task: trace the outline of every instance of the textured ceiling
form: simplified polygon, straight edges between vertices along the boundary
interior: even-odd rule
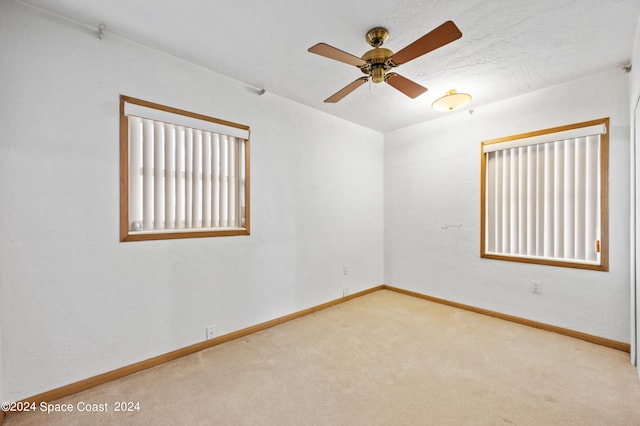
[[[352,122],[383,132],[440,117],[445,113],[432,110],[430,104],[450,88],[473,94],[473,101],[465,108],[471,108],[624,65],[629,61],[640,10],[640,0],[390,0],[382,2],[358,0],[269,0],[216,1],[206,0],[81,0],[26,0],[25,2],[96,28],[100,22],[106,26],[105,37],[114,34],[157,49],[206,67],[244,83],[293,100]],[[336,104],[323,104],[324,99],[362,75],[357,68],[306,52],[309,47],[321,41],[358,56],[370,49],[363,36],[374,26],[388,27],[390,36],[384,47],[397,51],[447,20],[453,20],[463,33],[462,38],[393,70],[429,88],[428,92],[413,100],[385,84],[367,83]]]

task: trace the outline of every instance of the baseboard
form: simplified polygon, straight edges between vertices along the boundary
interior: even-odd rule
[[[70,384],[23,399],[22,402],[32,402],[37,403],[54,401],[109,382],[174,360],[229,341],[237,339],[287,322],[365,295],[381,290],[384,286],[380,285],[367,290],[362,291],[309,308],[271,320],[211,339],[132,364]],[[4,419],[4,411],[0,417],[0,419]]]
[[[430,296],[415,292],[386,285],[382,285],[383,289],[389,290],[411,296],[465,310],[528,326],[556,333],[607,347],[625,352],[630,353],[630,344],[625,343],[573,330],[551,325],[510,315],[472,306]]]
[[[384,289],[461,309],[536,328],[557,333],[626,352],[630,352],[630,345],[620,342],[518,317],[430,296],[415,292],[386,285],[381,285],[367,290],[362,291],[287,315],[192,345],[132,364],[39,394],[22,400],[22,402],[32,402],[37,403],[54,401],[109,382],[174,360],[200,351],[227,342],[264,330],[365,295]],[[11,415],[0,410],[0,426],[3,422],[6,415]]]

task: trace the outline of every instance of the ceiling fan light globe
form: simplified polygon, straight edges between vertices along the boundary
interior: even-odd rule
[[[385,81],[385,72],[384,68],[380,67],[374,67],[371,71],[371,77],[373,82],[375,83],[379,83]]]

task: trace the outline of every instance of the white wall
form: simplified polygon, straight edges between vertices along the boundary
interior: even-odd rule
[[[636,111],[640,96],[640,21],[638,21],[631,62],[632,68],[630,75],[630,94],[629,98],[632,142],[631,147],[631,158],[632,176],[631,183],[632,189],[631,193],[632,237],[631,248],[632,252],[631,265],[632,297],[631,304],[632,314],[635,309],[635,315],[631,315],[632,328],[635,324],[635,336],[632,334],[632,360],[638,365],[638,349],[637,345],[640,340],[640,316],[637,311],[640,306],[640,292],[638,288],[640,281],[640,236],[638,229],[640,222],[640,207],[637,203],[640,199],[640,127],[640,105]]]
[[[106,34],[102,41],[91,31],[9,0],[0,0],[0,109],[3,131],[0,141],[0,382],[0,400],[16,400],[203,340],[205,326],[215,323],[222,334],[337,298],[348,285],[352,293],[383,283],[621,341],[629,342],[629,91],[625,74],[616,70],[483,107],[390,133],[384,136],[267,93],[260,97],[237,82],[204,69]],[[610,230],[611,272],[605,273],[479,259],[479,145],[481,140],[597,118],[611,116]],[[247,124],[252,127],[252,236],[245,237],[118,243],[118,94],[124,94]],[[640,94],[640,42],[636,39],[631,96]],[[542,281],[543,295],[531,295],[528,284],[531,279]],[[445,224],[463,224],[462,229],[440,229]],[[342,265],[349,265],[349,276],[342,276]]]
[[[5,401],[4,394],[4,376],[3,372],[4,368],[3,355],[3,348],[2,323],[2,315],[0,315],[0,402]],[[0,300],[4,300],[1,289],[0,287]]]
[[[0,1],[0,114],[3,130],[0,142],[0,290],[0,322],[3,326],[3,399],[16,400],[204,340],[206,325],[215,324],[220,335],[341,297],[345,285],[354,293],[383,283],[383,201],[383,135],[267,93],[260,97],[242,84],[196,66],[117,38],[109,33],[100,41],[94,32],[13,1]],[[252,236],[124,243],[118,242],[118,119],[119,93],[250,125],[252,132],[251,173]],[[342,265],[349,265],[349,276],[342,276]]]
[[[472,115],[464,111],[429,122],[396,131],[385,136],[385,283],[429,295],[629,343],[629,125],[627,75],[620,69],[604,73],[479,108]],[[610,273],[482,259],[479,257],[480,235],[480,141],[593,119],[611,117],[610,146]],[[529,280],[542,281],[542,295],[535,295],[530,292]],[[441,229],[444,224],[462,224],[462,228]]]

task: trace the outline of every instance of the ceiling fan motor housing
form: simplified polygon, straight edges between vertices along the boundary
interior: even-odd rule
[[[360,69],[366,74],[370,75],[374,83],[382,82],[385,80],[384,76],[386,71],[390,69],[391,67],[388,60],[394,54],[391,50],[384,48],[377,47],[366,52],[362,57],[363,60],[369,62]]]

